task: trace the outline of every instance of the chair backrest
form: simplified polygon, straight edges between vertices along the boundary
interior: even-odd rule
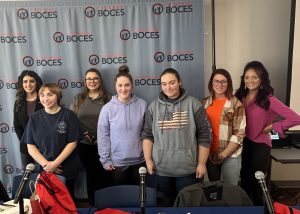
[[[5,202],[10,200],[10,199],[0,179],[0,202]]]
[[[38,173],[32,173],[29,178],[27,182],[26,186],[25,186],[22,194],[23,198],[30,198],[31,194],[32,195],[31,191],[29,187],[30,183],[30,181],[33,181],[34,183],[35,184],[37,177],[40,174]],[[12,199],[14,199],[18,190],[18,189],[23,177],[23,175],[16,175],[15,177],[14,175],[12,186]],[[58,176],[64,184],[66,182],[66,178],[64,176],[58,175]],[[32,190],[33,192],[34,190],[34,185]]]
[[[106,208],[111,208],[134,207],[140,207],[140,198],[139,200],[140,187],[137,185],[116,185],[118,186],[114,186],[101,189],[96,191],[95,194],[95,207],[99,209]],[[155,207],[157,204],[156,189],[148,187],[146,187],[146,207]]]
[[[207,182],[199,183],[192,185],[186,187],[181,190],[178,194],[173,207],[188,207],[211,206],[252,206],[253,204],[243,189],[240,186],[224,183],[220,181],[214,182]]]

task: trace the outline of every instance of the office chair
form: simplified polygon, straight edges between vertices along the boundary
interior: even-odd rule
[[[25,187],[23,191],[23,198],[31,198],[29,197],[33,194],[32,193],[29,187],[30,183],[30,181],[33,181],[34,183],[35,184],[37,177],[40,174],[38,173],[32,173],[29,178]],[[14,199],[18,190],[21,180],[22,182],[23,175],[17,175],[15,176],[14,176],[12,184],[12,199]],[[64,184],[66,183],[66,178],[64,176],[58,175],[57,175]],[[34,190],[35,189],[31,190],[34,191]]]
[[[105,188],[95,191],[95,207],[99,209],[108,208],[112,208],[133,207],[140,207],[140,201],[139,197],[140,191],[140,187],[137,185],[116,185],[118,186],[114,186]],[[156,189],[148,187],[146,187],[146,207],[155,207],[157,204]]]
[[[216,181],[214,182],[203,182],[188,186],[182,189],[178,194],[174,203],[174,207],[190,207],[211,206],[253,206],[252,202],[244,190],[240,186],[224,183],[220,181]]]

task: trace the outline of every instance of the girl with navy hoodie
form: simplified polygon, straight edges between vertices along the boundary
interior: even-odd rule
[[[104,105],[100,113],[98,122],[97,135],[98,151],[100,158],[100,160],[105,170],[111,171],[114,185],[137,184],[139,183],[139,175],[138,168],[145,165],[142,149],[141,133],[144,121],[144,116],[147,106],[146,102],[142,99],[133,94],[133,81],[127,66],[122,66],[119,70],[119,72],[116,76],[115,81],[116,95],[112,97],[111,101]]]

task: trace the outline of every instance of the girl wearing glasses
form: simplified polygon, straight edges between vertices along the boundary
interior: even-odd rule
[[[245,135],[246,117],[243,105],[233,94],[232,80],[228,71],[224,69],[216,69],[211,76],[208,85],[208,89],[211,95],[205,98],[202,102],[212,127],[213,141],[210,151],[209,158],[207,162],[207,167],[208,177],[210,181],[221,180],[221,174],[223,178],[223,181],[234,185],[238,185],[241,166],[241,154],[243,146],[243,139]]]
[[[87,184],[87,190],[89,201],[92,206],[94,205],[94,192],[99,189],[109,186],[109,179],[108,175],[100,164],[97,145],[97,124],[99,115],[102,108],[110,99],[112,97],[106,91],[104,86],[102,77],[100,71],[94,68],[88,69],[85,74],[85,82],[84,87],[82,92],[75,96],[69,108],[76,113],[79,120],[81,128],[83,132],[84,138],[80,140],[78,145],[81,162],[86,172]]]
[[[115,78],[115,88],[117,93],[103,108],[100,114],[98,122],[98,148],[101,162],[105,170],[111,172],[114,185],[139,184],[139,174],[138,172],[140,167],[145,165],[142,150],[141,132],[144,121],[144,116],[147,106],[146,102],[142,99],[133,94],[133,81],[127,66],[123,66],[119,68],[119,72]]]
[[[241,186],[247,193],[255,205],[263,206],[263,195],[255,176],[255,171],[260,171],[266,173],[270,163],[270,153],[272,145],[269,133],[272,129],[278,132],[283,137],[283,131],[293,126],[300,124],[300,116],[293,111],[277,99],[273,94],[273,89],[271,86],[268,72],[262,63],[257,61],[252,61],[245,66],[239,89],[237,91],[236,95],[243,103],[245,107],[247,120],[246,132],[246,136],[244,139],[244,147],[242,157],[241,180]]]
[[[43,83],[41,79],[37,73],[29,70],[25,70],[19,75],[18,80],[16,98],[14,106],[14,122],[13,120],[15,131],[19,140],[21,141],[25,128],[31,116],[34,112],[39,110],[43,108],[43,106],[40,102],[38,95],[38,92]],[[21,160],[25,166],[30,163],[33,163],[34,161],[28,153],[26,144],[20,144]]]

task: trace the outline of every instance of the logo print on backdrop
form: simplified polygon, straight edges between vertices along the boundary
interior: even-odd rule
[[[53,38],[55,42],[60,43],[64,41],[64,35],[60,32],[56,32],[55,34],[54,32]]]
[[[1,79],[0,81],[0,88],[1,90],[4,86],[4,83]]]
[[[0,132],[3,133],[7,133],[9,130],[9,126],[5,123],[1,123],[0,126]]]
[[[95,55],[91,55],[89,58],[89,63],[93,65],[97,65],[100,61],[99,56],[94,54]]]
[[[150,85],[156,86],[161,84],[160,79],[160,77],[158,76],[142,76],[134,80],[134,82],[135,86],[139,86]]]
[[[163,11],[163,5],[158,3],[156,4],[154,4],[152,8],[153,13],[157,15],[161,14]]]
[[[25,56],[23,59],[23,64],[28,67],[32,66],[34,63],[34,62],[33,58],[29,56]]]
[[[25,56],[23,59],[23,64],[28,67],[33,66],[36,62],[36,66],[62,66],[62,58],[59,56],[49,56],[45,57],[43,56],[34,58],[30,56]]]
[[[122,29],[124,30],[121,30],[120,34],[120,38],[123,40],[128,40],[130,37],[130,31],[126,29]]]
[[[26,43],[26,36],[22,33],[0,33],[0,43],[8,43],[6,44],[15,43],[13,44],[22,43]]]
[[[8,151],[7,147],[5,145],[1,144],[0,147],[0,154],[6,154]]]
[[[125,54],[121,54],[119,53],[117,54],[104,54],[99,56],[95,54],[91,55],[89,58],[89,60],[90,64],[95,65],[100,64],[98,63],[105,64],[122,64],[127,63],[127,56]]]
[[[186,61],[190,61],[194,60],[194,56],[193,52],[189,50],[184,50],[186,51],[173,51],[167,54],[165,54],[162,52],[157,52],[154,54],[154,58],[155,62],[160,63],[166,60],[166,61],[170,62],[171,61],[175,62],[179,61],[181,62]]]
[[[183,2],[177,1],[179,2],[174,2],[164,3],[163,5],[158,3],[153,5],[152,7],[152,11],[155,15],[159,15],[163,13],[165,11],[166,14],[175,14],[188,13],[193,12],[193,6],[191,2],[187,2],[181,1]]]
[[[5,165],[3,169],[3,171],[7,174],[12,174],[14,171],[14,169],[12,165]]]
[[[160,63],[164,61],[165,57],[164,53],[160,52],[156,52],[154,56],[154,60],[158,63]]]
[[[22,8],[20,8],[17,12],[18,19],[19,18],[24,20],[28,18],[35,19],[48,19],[57,18],[57,13],[56,9],[52,8],[30,8],[30,12],[27,11],[29,10]]]
[[[86,17],[90,18],[94,17],[96,13],[94,8],[92,7],[87,7],[84,12]]]
[[[62,89],[66,89],[67,88],[69,84],[67,80],[65,79],[59,79],[58,82],[59,87]]]
[[[28,11],[26,9],[22,8],[17,11],[17,15],[20,19],[24,19],[28,18]]]

